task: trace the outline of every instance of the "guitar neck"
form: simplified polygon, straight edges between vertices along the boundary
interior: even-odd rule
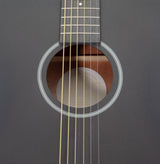
[[[99,43],[100,41],[100,0],[82,0],[84,1],[78,0],[62,0],[61,10],[61,14],[60,33],[60,43],[64,43],[62,42],[69,43],[69,42],[76,43]]]

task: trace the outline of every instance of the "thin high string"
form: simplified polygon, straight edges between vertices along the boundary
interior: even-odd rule
[[[67,134],[68,132],[67,137],[67,164],[69,164],[69,142],[70,138],[69,140],[70,136],[70,105],[71,93],[70,95],[71,91],[71,61],[72,47],[72,0],[71,1],[71,12],[70,17],[71,15],[70,22],[70,45],[69,60],[69,79],[68,94],[68,130]]]
[[[97,118],[97,124],[98,130],[97,135],[98,135],[97,139],[98,145],[97,143],[98,147],[98,164],[100,164],[100,130],[99,115],[99,101],[97,104],[98,115]],[[97,73],[99,73],[99,60],[98,56],[99,52],[98,47],[98,42],[97,44]],[[97,76],[97,84],[98,82],[97,89],[97,100],[99,100],[99,89],[98,91],[99,81]]]
[[[84,15],[83,24],[84,24],[83,28],[84,32],[83,41],[83,58],[84,56],[83,63],[83,164],[85,164],[85,117],[84,119],[85,111],[85,0],[84,1]]]
[[[90,117],[90,164],[92,164],[92,117]],[[91,76],[90,78],[90,114],[92,111],[91,107],[92,101],[92,89],[91,80]],[[91,30],[92,30],[90,25],[90,77],[91,75],[91,52],[92,54],[91,50],[92,52],[91,45]],[[92,24],[91,21],[91,6],[92,8],[91,4],[91,0],[90,1],[90,24]]]
[[[98,115],[97,118],[97,123],[98,131],[97,136],[98,134],[97,139],[98,145],[97,143],[98,146],[98,155],[97,153],[98,157],[98,164],[100,164],[100,120],[99,116],[100,118],[99,113],[99,101],[97,104]],[[97,42],[97,73],[99,73],[99,58],[98,53],[99,55],[99,51],[98,48],[99,50],[98,44]],[[97,100],[99,100],[99,89],[98,91],[99,81],[97,76],[97,83],[98,81],[97,90]],[[99,3],[98,5],[98,0],[96,1],[96,5],[97,9],[98,7]]]
[[[65,31],[66,17],[66,0],[64,0],[64,9],[65,7],[64,12],[64,28],[63,43],[63,52],[62,67],[62,77],[61,92],[61,109],[60,124],[60,134],[59,149],[59,164],[61,164],[61,155],[62,149],[61,151],[62,147],[62,118],[63,104],[63,95],[64,81],[64,65],[65,51]]]
[[[76,81],[75,96],[75,140],[74,155],[74,164],[76,164],[77,158],[76,160],[77,154],[77,150],[76,150],[77,148],[77,144],[76,146],[77,142],[76,144],[77,140],[77,101],[78,87],[78,30],[79,16],[79,0],[77,0],[77,32],[76,36],[77,34],[76,45]]]

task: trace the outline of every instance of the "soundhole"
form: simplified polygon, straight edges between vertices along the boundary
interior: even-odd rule
[[[76,107],[80,108],[85,107],[89,107],[99,103],[109,92],[111,88],[113,79],[113,73],[112,69],[111,64],[105,55],[99,50],[97,48],[86,45],[84,50],[84,46],[80,45],[78,47],[78,67],[76,67],[76,46],[72,46],[71,51],[71,71],[69,68],[69,63],[70,47],[65,48],[64,68],[63,99],[62,103],[66,105],[70,104],[71,107]],[[47,73],[47,81],[48,87],[53,96],[60,102],[61,102],[62,73],[63,50],[61,50],[52,58],[48,66]],[[69,70],[71,73],[71,79],[69,83]],[[76,85],[76,76],[78,81],[77,86]],[[84,101],[84,92],[85,94],[85,104]],[[70,96],[70,102],[67,100]],[[76,94],[76,86],[77,88],[77,97]],[[69,84],[70,86],[70,93],[69,90]],[[76,75],[76,69],[78,70]],[[86,87],[82,86],[85,84]],[[77,99],[77,104],[76,102]],[[85,91],[84,90],[85,87]]]

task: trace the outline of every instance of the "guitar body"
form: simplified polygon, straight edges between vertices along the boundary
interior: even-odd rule
[[[121,2],[121,1],[101,0],[101,37],[98,49],[111,63],[113,74],[110,80],[114,79],[111,87],[108,82],[106,89],[110,99],[103,99],[100,104],[103,110],[104,104],[111,103],[101,112],[96,112],[96,107],[93,103],[93,115],[86,115],[85,122],[85,164],[104,164],[108,163],[113,164],[143,164],[160,163],[160,150],[159,143],[160,133],[159,126],[160,122],[159,101],[160,91],[159,62],[160,58],[159,54],[160,50],[159,44],[160,38],[159,31],[160,25],[159,21],[154,20],[160,12],[157,7],[160,3],[155,0],[144,2],[138,0]],[[0,3],[1,33],[0,42],[2,46],[0,50],[0,70],[1,74],[0,89],[1,93],[0,114],[0,146],[0,163],[7,164],[13,163],[18,164],[52,164],[50,163],[58,164],[59,160],[60,120],[61,115],[60,106],[60,102],[56,101],[56,97],[50,100],[56,104],[55,109],[48,101],[56,89],[50,94],[46,78],[47,64],[64,47],[59,42],[60,37],[59,32],[61,3],[57,0],[37,1],[20,1],[16,0],[12,1],[2,0]],[[77,164],[83,164],[83,116],[81,112],[77,119]],[[63,116],[61,163],[66,164],[67,158],[67,138],[68,114],[64,112]],[[69,154],[70,164],[74,164],[75,114],[70,116],[70,152]],[[92,130],[90,130],[90,118],[92,118]],[[52,50],[53,53],[50,57],[48,50]],[[42,93],[44,88],[48,98]],[[92,44],[92,48],[96,48],[97,44]],[[90,134],[92,134],[92,141],[90,139]],[[97,122],[99,118],[99,129]],[[47,58],[43,61],[44,55]],[[110,101],[116,96],[114,101]],[[97,141],[99,136],[99,145]],[[92,149],[92,157],[90,155]]]

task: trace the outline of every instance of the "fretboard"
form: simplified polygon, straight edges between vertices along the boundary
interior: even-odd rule
[[[71,42],[76,44],[78,40],[78,43],[96,43],[100,42],[100,0],[72,0],[72,4],[71,5],[71,0],[66,0],[66,2],[65,4],[65,0],[62,0],[61,11],[61,15],[60,34],[60,42],[63,43],[63,42],[67,43]]]

